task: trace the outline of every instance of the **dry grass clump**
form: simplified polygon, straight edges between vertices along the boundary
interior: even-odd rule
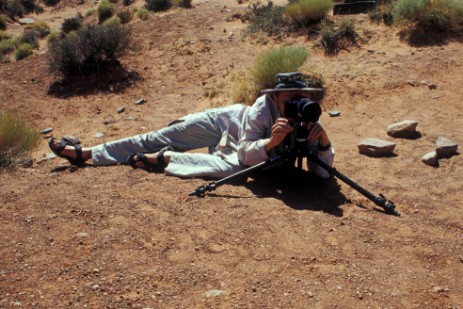
[[[268,50],[259,55],[254,64],[249,70],[236,73],[233,79],[232,99],[236,102],[242,102],[248,104],[252,104],[259,94],[259,91],[265,88],[273,88],[275,85],[275,75],[279,73],[298,71],[302,66],[309,56],[309,52],[304,47],[290,46],[284,46]]]
[[[31,155],[33,150],[37,147],[40,141],[40,135],[37,131],[33,129],[23,117],[4,111],[0,113],[0,167],[7,168],[12,167],[19,160]]]

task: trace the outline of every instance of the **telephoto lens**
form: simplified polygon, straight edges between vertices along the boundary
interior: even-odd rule
[[[289,101],[285,102],[285,114],[284,116],[288,118],[292,118],[298,121],[317,122],[322,112],[321,108],[319,103],[311,100],[307,98],[299,98]]]

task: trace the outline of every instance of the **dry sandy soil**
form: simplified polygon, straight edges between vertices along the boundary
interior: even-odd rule
[[[47,91],[54,79],[48,72],[45,46],[25,60],[0,65],[0,109],[14,111],[26,116],[38,130],[53,126],[55,138],[69,134],[79,137],[85,146],[160,128],[177,117],[209,107],[232,103],[228,91],[234,72],[249,68],[260,52],[284,43],[303,45],[312,52],[304,70],[322,74],[326,82],[325,111],[335,109],[342,112],[341,116],[330,118],[326,112],[321,117],[336,150],[335,167],[374,194],[383,193],[397,204],[401,217],[388,215],[353,189],[336,179],[321,181],[308,176],[290,185],[274,176],[256,177],[221,186],[204,198],[189,197],[187,193],[209,181],[204,179],[181,179],[132,169],[124,165],[100,168],[89,167],[72,170],[64,159],[42,160],[49,152],[45,137],[36,153],[33,166],[0,173],[0,308],[409,308],[463,308],[463,192],[462,188],[463,160],[461,155],[439,160],[438,168],[421,163],[421,157],[434,149],[437,138],[442,136],[459,143],[463,142],[463,46],[459,40],[449,40],[444,44],[415,47],[400,39],[399,29],[371,24],[366,16],[354,16],[358,32],[365,40],[334,57],[328,56],[307,37],[289,37],[277,42],[268,39],[266,44],[240,37],[246,25],[232,16],[246,11],[246,5],[231,1],[193,1],[194,8],[153,15],[146,21],[133,20],[130,25],[139,49],[120,59],[125,68],[140,77],[119,91],[90,89],[65,96],[49,95]],[[359,154],[356,144],[369,136],[396,142],[395,155],[385,158],[372,158]],[[386,135],[386,126],[404,119],[418,120],[420,137],[413,139],[395,139]],[[64,18],[87,9],[91,3],[57,8],[33,17],[58,27]],[[433,82],[438,88],[409,84],[410,80]],[[212,100],[204,96],[208,88],[218,93]],[[147,101],[142,105],[133,105],[141,97]],[[116,113],[120,106],[127,107],[124,113]],[[103,138],[95,138],[96,132],[105,133]],[[12,32],[20,26],[9,25]]]

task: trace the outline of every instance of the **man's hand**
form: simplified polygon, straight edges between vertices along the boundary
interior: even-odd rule
[[[307,128],[309,132],[307,138],[309,142],[311,142],[318,141],[319,145],[325,147],[323,146],[327,146],[330,142],[330,141],[326,132],[323,128],[319,123],[310,123]]]
[[[284,118],[278,118],[272,127],[272,133],[265,146],[265,149],[267,152],[276,147],[283,141],[286,136],[286,135],[294,130],[293,126],[290,125],[288,119]]]

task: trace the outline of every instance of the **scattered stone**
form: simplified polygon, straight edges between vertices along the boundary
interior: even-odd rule
[[[145,100],[142,98],[136,101],[135,102],[134,104],[137,105],[141,105],[145,103]]]
[[[89,234],[85,232],[80,232],[76,235],[80,238],[85,238],[89,237]]]
[[[119,113],[123,113],[125,111],[125,107],[119,107],[117,111]]]
[[[442,287],[438,286],[434,286],[433,289],[434,292],[436,293],[440,293],[445,291],[446,290]]]
[[[49,127],[51,128],[42,129],[44,130],[38,131],[42,134],[48,134],[52,132],[53,130],[53,128]]]
[[[437,87],[437,85],[433,83],[426,80],[423,80],[419,83],[426,86],[431,90],[436,89]]]
[[[433,151],[426,154],[422,157],[422,162],[430,166],[436,166],[438,161],[437,160],[437,155],[436,151]]]
[[[210,290],[206,292],[206,297],[214,297],[222,295],[225,292],[222,290]]]
[[[21,18],[17,21],[21,24],[31,24],[35,23],[34,19],[28,18]]]
[[[458,148],[458,144],[446,138],[442,137],[438,137],[438,139],[436,143],[436,148],[437,158],[449,158],[456,154]]]
[[[395,148],[396,144],[388,141],[375,138],[368,138],[363,140],[358,144],[359,152],[366,155],[375,157],[391,155],[393,152]]]
[[[103,133],[99,132],[95,134],[94,137],[97,138],[101,138],[105,135]]]
[[[387,134],[393,137],[412,137],[416,135],[417,133],[416,128],[418,124],[418,122],[414,120],[404,120],[399,122],[391,124],[387,127]]]
[[[417,87],[418,84],[416,80],[409,80],[406,82],[410,85],[414,87]]]
[[[332,110],[327,113],[332,117],[340,116],[341,114],[341,112],[336,110]]]
[[[104,125],[108,125],[116,122],[115,121],[115,120],[111,118],[108,118],[104,120],[103,123]]]

